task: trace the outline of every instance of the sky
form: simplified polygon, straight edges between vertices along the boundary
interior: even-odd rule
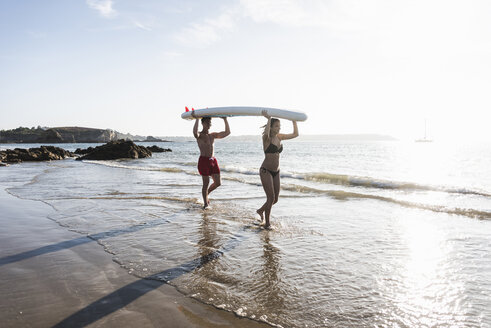
[[[422,137],[426,119],[428,137],[437,140],[491,140],[490,118],[491,100],[491,2],[487,0],[422,0],[404,1],[382,0],[107,0],[0,0],[0,129],[43,126],[79,126],[111,129],[136,135],[177,136],[192,135],[193,122],[179,118],[185,107],[256,106],[299,110],[308,113],[308,121],[299,123],[300,134],[336,134],[377,133],[410,140]],[[247,118],[234,117],[229,119],[233,135],[258,134],[265,119],[261,117]],[[281,127],[287,134],[292,127],[286,120]],[[216,121],[212,130],[222,130],[223,122]]]

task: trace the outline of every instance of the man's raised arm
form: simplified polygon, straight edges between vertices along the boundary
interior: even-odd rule
[[[228,137],[226,136],[230,135],[230,129],[228,121],[226,117],[221,118],[224,120],[225,127],[225,131],[224,131],[217,133],[215,137],[218,138],[218,139]]]
[[[193,134],[195,138],[198,138],[199,136],[198,132],[199,124],[199,118],[196,118],[194,111],[193,113],[192,111],[191,116],[195,118],[195,123],[193,129]]]

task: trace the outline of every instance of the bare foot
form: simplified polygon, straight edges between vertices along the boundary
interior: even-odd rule
[[[264,211],[260,211],[260,210],[259,208],[256,212],[260,217],[261,218],[261,222],[265,221],[264,220]]]
[[[206,197],[206,200],[204,202],[203,209],[207,209],[210,205],[210,201],[208,197]]]

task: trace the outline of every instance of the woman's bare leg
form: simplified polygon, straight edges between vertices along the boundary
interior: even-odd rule
[[[274,198],[273,205],[277,203],[279,198],[280,190],[280,176],[279,171],[278,173],[273,179],[274,194]]]
[[[257,211],[261,218],[264,222],[264,227],[269,229],[270,225],[270,216],[271,208],[275,199],[273,177],[269,172],[265,170],[261,170],[260,173],[261,182],[267,198],[263,206],[259,209]]]
[[[266,203],[264,203],[263,206],[256,210],[256,213],[260,216],[261,222],[261,223],[264,222],[264,213],[266,205]],[[260,168],[260,172],[259,173],[262,185],[264,190],[264,184],[262,180],[263,178],[260,176],[263,174],[262,170],[264,169]]]

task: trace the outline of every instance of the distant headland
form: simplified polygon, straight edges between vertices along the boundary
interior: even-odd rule
[[[81,127],[55,127],[51,128],[38,126],[37,128],[20,127],[15,129],[7,130],[0,130],[0,143],[81,143],[105,143],[121,139],[144,142],[159,142],[166,141],[150,136],[137,136],[122,133],[109,129],[101,129]]]

